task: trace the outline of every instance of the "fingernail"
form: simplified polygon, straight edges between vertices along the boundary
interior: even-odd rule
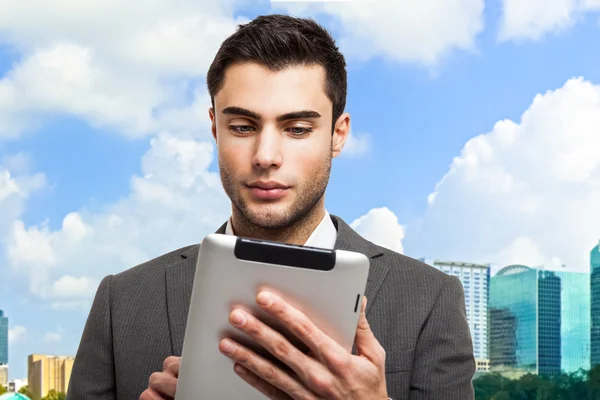
[[[240,326],[244,324],[246,319],[242,311],[238,310],[234,310],[231,316],[231,321],[236,325]]]
[[[267,307],[271,305],[273,301],[273,298],[271,294],[266,292],[261,292],[257,297],[257,302],[261,305]]]
[[[229,355],[233,353],[235,349],[235,347],[231,341],[229,340],[223,340],[221,344],[221,349],[224,353]]]

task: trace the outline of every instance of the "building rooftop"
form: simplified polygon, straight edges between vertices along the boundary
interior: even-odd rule
[[[499,276],[506,276],[521,273],[526,272],[533,269],[529,267],[524,265],[511,265],[501,269],[496,275]]]
[[[487,264],[481,264],[465,262],[453,261],[434,260],[434,264],[437,265],[447,266],[462,267],[477,268],[488,269],[491,267]]]

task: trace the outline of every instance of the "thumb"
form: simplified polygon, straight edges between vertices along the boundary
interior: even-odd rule
[[[367,303],[367,299],[364,295],[355,338],[355,344],[358,355],[363,355],[373,361],[377,360],[377,349],[379,344],[373,333],[367,320],[365,311]]]

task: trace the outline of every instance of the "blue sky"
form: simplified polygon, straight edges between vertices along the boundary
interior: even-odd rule
[[[347,111],[351,112],[354,141],[347,154],[336,160],[327,196],[327,209],[350,223],[367,238],[408,255],[491,263],[495,269],[515,262],[585,272],[589,266],[588,252],[600,239],[600,173],[598,127],[600,123],[600,25],[594,2],[575,2],[571,10],[559,0],[525,10],[512,1],[465,0],[446,3],[380,0],[367,17],[358,4],[310,6],[300,11],[286,4],[276,10],[314,16],[333,31],[348,56],[349,88]],[[99,10],[82,5],[72,11],[73,19],[65,21],[39,1],[39,12],[47,17],[37,30],[28,23],[32,11],[11,2],[7,19],[0,18],[0,304],[11,321],[10,377],[26,377],[26,356],[31,353],[74,354],[97,283],[106,274],[119,272],[167,251],[199,241],[227,218],[228,210],[218,179],[208,129],[203,75],[217,47],[238,22],[273,10],[264,2],[258,9],[232,0],[226,6],[209,3],[201,8],[185,0],[177,11],[161,0],[145,13],[147,25],[132,19],[132,9]],[[206,21],[216,21],[219,28],[205,34]],[[114,32],[106,32],[103,22],[115,20]],[[397,24],[388,16],[399,15]],[[419,16],[420,24],[408,23]]]

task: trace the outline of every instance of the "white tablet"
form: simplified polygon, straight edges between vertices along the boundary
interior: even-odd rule
[[[272,320],[255,302],[256,296],[261,289],[270,289],[304,313],[322,330],[350,352],[352,348],[369,270],[369,259],[361,253],[339,250],[331,250],[250,239],[221,234],[211,234],[204,239],[201,245],[197,263],[187,322],[176,394],[176,400],[229,399],[257,400],[266,398],[233,372],[234,362],[219,352],[219,343],[222,338],[229,337],[249,347],[268,358],[273,359],[266,351],[229,323],[229,315],[235,306],[241,306],[285,335],[301,350],[308,350],[284,328]]]

